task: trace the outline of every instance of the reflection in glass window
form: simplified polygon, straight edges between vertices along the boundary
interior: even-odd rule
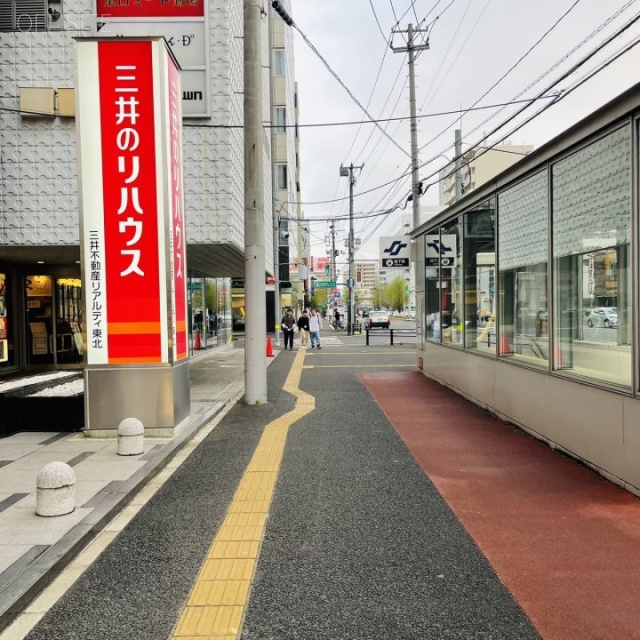
[[[287,164],[285,163],[277,163],[277,189],[284,190],[288,189]]]
[[[425,303],[424,316],[425,338],[430,341],[440,342],[441,338],[440,301],[439,289],[440,281],[440,235],[436,229],[435,233],[425,234]]]
[[[275,109],[275,125],[277,133],[286,133],[286,107],[282,106],[276,106]]]
[[[496,298],[495,233],[495,199],[491,198],[464,214],[464,249],[465,327],[465,347],[496,355]]]
[[[554,369],[562,370],[629,388],[631,384],[631,293],[630,280],[631,142],[628,127],[626,125],[553,165],[553,248],[555,264],[554,285],[554,322],[553,357]]]
[[[274,72],[275,76],[284,77],[286,68],[285,63],[285,49],[274,49]]]
[[[463,347],[464,325],[463,281],[462,258],[462,231],[460,218],[456,218],[442,226],[440,232],[440,271],[441,281],[440,285],[441,301],[441,322],[442,342]]]
[[[549,310],[547,289],[548,219],[548,179],[546,169],[498,195],[500,293],[501,291],[499,353],[530,364],[548,367],[549,357]]]

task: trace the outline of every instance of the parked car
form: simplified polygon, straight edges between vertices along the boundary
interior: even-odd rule
[[[388,329],[390,326],[391,319],[388,311],[372,311],[367,319],[366,323],[368,328],[380,327]]]
[[[590,327],[603,327],[610,328],[617,327],[618,322],[617,315],[617,307],[595,307],[591,312],[587,320],[587,325]]]
[[[232,326],[233,330],[241,331],[245,331],[245,318],[240,314],[236,314],[238,315],[233,315]]]

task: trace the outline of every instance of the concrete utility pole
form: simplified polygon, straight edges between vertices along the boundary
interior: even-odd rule
[[[331,280],[335,282],[337,277],[336,270],[336,263],[335,258],[336,254],[335,247],[335,228],[332,223],[330,227],[331,241],[331,247],[330,266]]]
[[[354,286],[355,282],[354,263],[354,254],[355,244],[353,224],[353,187],[355,183],[354,173],[354,169],[362,169],[365,165],[355,166],[352,164],[348,167],[340,166],[340,176],[345,177],[349,177],[349,225],[348,248],[348,279],[347,283],[349,294],[349,300],[347,326],[347,335],[354,335],[354,330],[353,323],[355,319],[354,298]]]
[[[279,257],[280,253],[279,248],[279,234],[280,220],[277,200],[274,199],[273,228],[273,240],[274,284],[274,319],[275,331],[274,344],[280,347],[280,325],[281,313],[280,290]],[[275,192],[275,178],[273,179],[274,185],[274,194]]]
[[[454,160],[455,164],[455,201],[457,202],[462,196],[462,145],[461,130],[456,128],[455,133],[455,143],[454,150],[455,156]]]
[[[406,32],[407,36],[407,41],[406,46],[398,47],[390,46],[394,52],[408,52],[410,92],[410,121],[411,143],[412,185],[413,227],[416,228],[420,225],[420,193],[418,173],[419,167],[417,135],[417,125],[414,64],[415,58],[415,51],[427,50],[429,47],[428,40],[424,43],[420,45],[416,45],[414,41],[414,35],[422,33],[428,33],[427,29],[414,29],[412,24],[408,24]],[[396,33],[405,33],[404,31],[396,30],[392,30],[392,35]]]
[[[265,330],[266,326],[266,308],[264,226],[264,200],[262,112],[261,5],[253,0],[244,0],[244,140],[245,182],[245,293],[246,309],[245,340],[245,402],[249,405],[258,405],[267,403],[267,366]]]
[[[275,331],[274,342],[275,346],[280,346],[280,322],[281,316],[279,258],[279,238],[280,216],[280,206],[278,201],[275,197],[277,186],[277,179],[276,172],[272,170],[272,193],[274,196],[272,202],[273,250],[274,290],[274,299],[273,303],[274,317],[274,327]],[[274,95],[274,86],[273,71],[270,64],[269,84],[270,100],[270,105],[275,104]],[[269,51],[271,52],[273,48],[273,25],[270,20],[268,30]],[[273,126],[271,129],[271,148],[275,150],[276,144],[276,130]]]

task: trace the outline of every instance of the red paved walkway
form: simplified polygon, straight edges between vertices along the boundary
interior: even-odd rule
[[[577,463],[487,413],[418,372],[362,374],[363,381],[411,451],[545,640],[640,640],[640,500]]]

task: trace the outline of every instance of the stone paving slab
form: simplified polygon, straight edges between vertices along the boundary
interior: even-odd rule
[[[229,345],[195,357],[191,363],[191,412],[188,425],[173,438],[146,438],[143,456],[117,456],[117,438],[88,438],[80,433],[32,432],[18,433],[0,440],[0,479],[0,500],[16,501],[0,511],[0,630],[7,626],[28,602],[102,529],[202,426],[206,424],[229,403],[241,398],[244,381],[244,351]],[[35,514],[37,473],[46,464],[54,459],[72,464],[76,477],[76,509],[72,514],[54,518],[43,518]]]

